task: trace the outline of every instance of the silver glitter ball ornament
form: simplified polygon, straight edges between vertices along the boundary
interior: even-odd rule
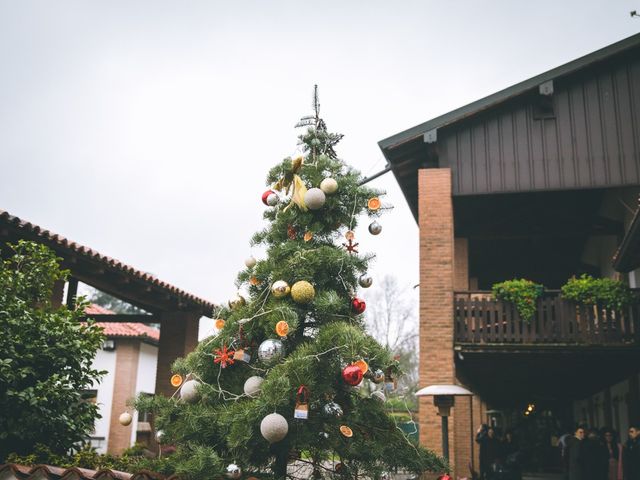
[[[340,405],[334,402],[330,402],[324,405],[322,410],[324,415],[327,416],[340,417],[343,415],[343,411]]]
[[[165,436],[165,434],[163,430],[158,430],[155,435],[155,436],[157,443],[162,444]]]
[[[267,339],[261,343],[258,349],[258,357],[260,361],[267,365],[272,365],[280,361],[284,356],[284,345],[282,341],[278,339]]]
[[[381,224],[376,221],[373,221],[369,226],[368,228],[369,232],[373,235],[377,235],[381,233],[382,229],[382,228]]]
[[[358,281],[360,286],[363,288],[368,288],[372,285],[373,281],[372,277],[368,274],[364,274],[360,276]]]
[[[226,477],[232,479],[237,479],[241,478],[242,474],[242,470],[237,464],[231,463],[226,467],[225,474]]]
[[[200,396],[198,390],[201,384],[196,380],[188,380],[181,386],[180,391],[180,399],[186,403],[193,403],[199,400]]]
[[[277,194],[273,193],[270,193],[272,194],[269,194],[266,200],[268,206],[276,206],[279,202],[279,198]]]

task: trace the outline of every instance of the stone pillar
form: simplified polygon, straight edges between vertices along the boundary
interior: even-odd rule
[[[161,326],[158,356],[155,393],[170,396],[175,392],[175,388],[170,384],[171,370],[171,365],[177,358],[186,356],[189,353],[194,350],[198,342],[198,331],[200,315],[188,312],[162,312],[159,316]]]
[[[419,171],[420,283],[420,352],[419,375],[420,387],[435,384],[453,384],[455,379],[453,341],[454,240],[453,223],[453,211],[451,191],[451,171],[447,168],[440,169],[423,169]],[[419,404],[420,443],[442,455],[441,432],[441,420],[436,411],[432,397],[421,397]],[[450,463],[455,466],[455,450],[454,433],[456,408],[454,407],[449,421],[450,427]]]
[[[136,396],[136,390],[140,343],[140,339],[117,338],[116,343],[116,357],[114,377],[114,386],[107,449],[110,454],[120,455],[127,448],[131,446],[132,430],[136,424],[135,420],[129,426],[124,426],[119,423],[119,416],[128,409],[126,402]],[[133,410],[128,410],[133,415]]]

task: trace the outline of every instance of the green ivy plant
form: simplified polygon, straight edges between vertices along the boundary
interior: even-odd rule
[[[517,310],[521,318],[529,323],[535,314],[537,300],[542,294],[544,290],[543,285],[537,284],[529,280],[523,279],[515,279],[493,284],[492,291],[494,297],[499,300],[515,304]]]
[[[573,277],[567,281],[565,285],[561,287],[562,296],[567,299],[586,305],[600,305],[608,309],[620,310],[633,302],[636,297],[629,287],[620,281],[609,278],[595,278],[588,274],[584,274],[579,277]]]

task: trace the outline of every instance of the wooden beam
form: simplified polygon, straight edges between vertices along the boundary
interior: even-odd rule
[[[78,286],[78,279],[74,277],[70,277],[68,281],[67,292],[66,303],[67,307],[71,310],[75,310],[76,301]]]

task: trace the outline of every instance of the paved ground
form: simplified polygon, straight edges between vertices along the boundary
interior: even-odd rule
[[[554,473],[525,473],[523,476],[523,480],[563,480],[563,475]]]

